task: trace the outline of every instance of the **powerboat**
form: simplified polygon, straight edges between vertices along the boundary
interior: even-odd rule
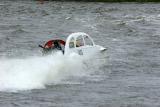
[[[105,50],[107,49],[102,46],[98,45],[97,46],[91,37],[87,34],[82,32],[71,33],[67,38],[66,41],[65,41],[61,39],[55,39],[47,41],[44,45],[39,45],[39,47],[41,47],[43,49],[42,52],[44,55],[59,51],[61,51],[64,55],[68,55],[72,53],[75,53],[79,55],[84,55],[82,56],[86,55],[95,54],[104,53],[102,52],[107,51]]]

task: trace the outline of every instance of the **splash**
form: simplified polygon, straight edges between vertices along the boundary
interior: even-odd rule
[[[73,75],[83,75],[83,60],[77,55],[64,56],[60,53],[55,53],[57,54],[47,56],[39,57],[34,57],[22,59],[1,59],[0,64],[0,91],[6,91],[25,90],[36,89],[45,88],[46,85],[49,84],[55,83],[60,81],[68,76]]]

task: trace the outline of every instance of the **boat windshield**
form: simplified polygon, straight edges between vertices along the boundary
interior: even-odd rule
[[[85,45],[92,46],[93,46],[93,44],[92,40],[87,36],[84,37],[85,43]]]
[[[76,42],[76,47],[84,46],[84,43],[83,38],[84,37],[81,36],[77,37]]]

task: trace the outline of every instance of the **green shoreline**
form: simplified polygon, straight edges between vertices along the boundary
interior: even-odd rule
[[[79,1],[86,2],[160,2],[160,0],[47,0],[50,1],[74,1],[81,2]],[[44,1],[45,1],[46,0],[44,0]]]

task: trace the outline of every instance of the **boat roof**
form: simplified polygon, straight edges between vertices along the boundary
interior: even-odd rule
[[[78,32],[70,34],[70,37],[75,37],[75,38],[81,35],[86,36],[84,35],[88,36],[89,36],[89,35],[83,32]]]

